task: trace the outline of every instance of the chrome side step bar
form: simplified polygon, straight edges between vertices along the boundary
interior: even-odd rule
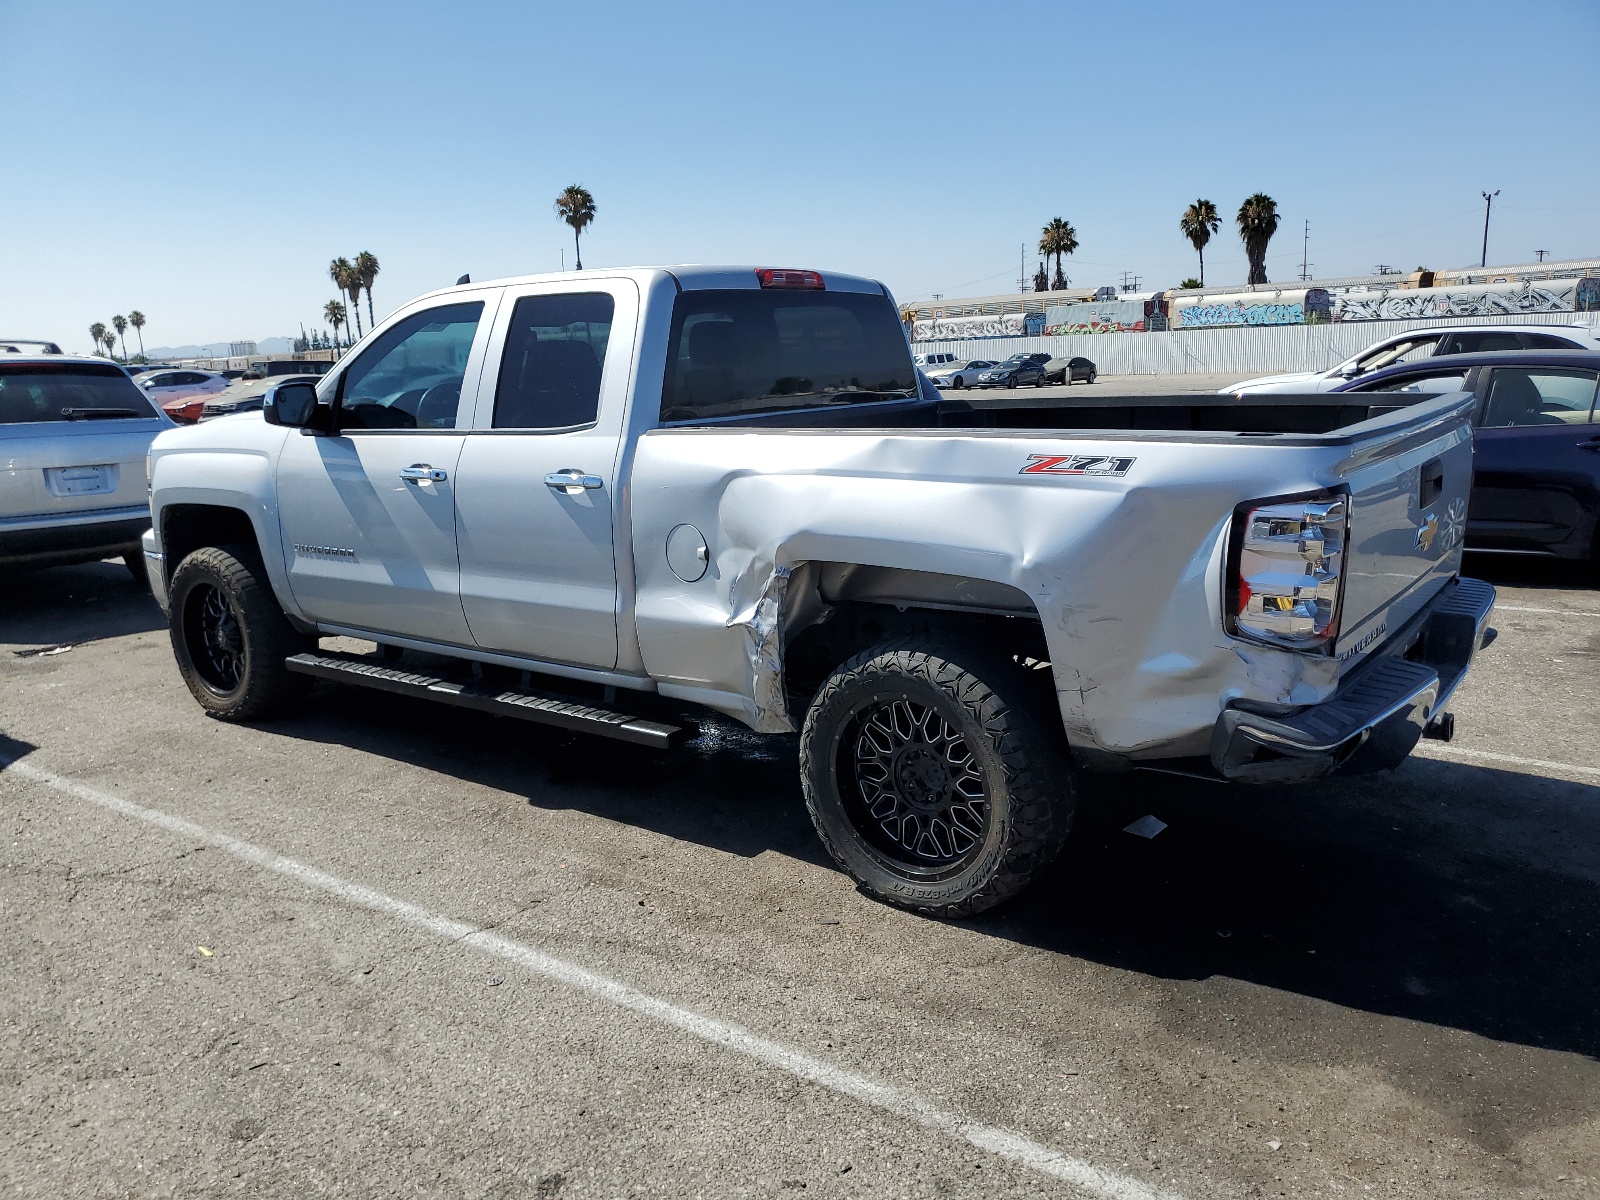
[[[303,653],[288,657],[284,664],[290,671],[339,683],[355,685],[539,723],[664,750],[680,742],[685,732],[682,728],[516,688],[499,688],[476,683],[464,683],[426,674],[387,667],[362,657],[319,653]]]

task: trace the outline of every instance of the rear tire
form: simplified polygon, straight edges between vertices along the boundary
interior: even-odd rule
[[[838,668],[824,684],[807,714],[800,745],[800,767],[807,806],[822,842],[839,866],[875,898],[924,914],[954,919],[996,906],[1026,888],[1057,854],[1070,828],[1076,796],[1072,773],[1020,667],[999,655],[965,643],[906,639],[867,649]]]
[[[251,721],[269,715],[305,693],[312,681],[285,668],[285,658],[313,647],[312,640],[294,631],[272,593],[259,556],[251,545],[200,548],[183,559],[173,576],[170,591],[170,635],[179,670],[192,695],[210,716],[227,721]]]

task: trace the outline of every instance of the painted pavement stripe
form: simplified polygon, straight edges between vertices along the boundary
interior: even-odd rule
[[[1590,767],[1474,749],[1424,742],[1418,744],[1413,753],[1421,757],[1445,760],[1458,757],[1483,760],[1527,767],[1550,772],[1562,772],[1600,779],[1600,768]]]
[[[514,963],[527,971],[568,986],[839,1094],[1074,1186],[1084,1194],[1111,1200],[1182,1200],[1177,1195],[1060,1152],[1017,1133],[968,1120],[910,1092],[834,1065],[799,1049],[650,995],[622,982],[466,922],[459,921],[185,819],[103,792],[23,762],[0,759],[0,769],[112,811],[216,848],[240,860],[447,940]]]
[[[1568,616],[1593,617],[1600,618],[1600,612],[1537,607],[1516,606],[1496,603],[1493,612],[1510,612]]]

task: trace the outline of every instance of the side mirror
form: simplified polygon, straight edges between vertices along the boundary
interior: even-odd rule
[[[153,381],[144,381],[141,386],[147,390],[152,389],[154,385]]]
[[[1349,364],[1339,370],[1339,375],[1346,380],[1355,378],[1362,373],[1361,367],[1357,364]]]
[[[263,397],[263,417],[269,424],[313,430],[319,426],[317,397],[315,388],[312,384],[304,382],[290,382],[271,387]]]

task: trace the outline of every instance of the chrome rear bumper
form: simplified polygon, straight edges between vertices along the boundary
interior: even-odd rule
[[[1487,623],[1495,600],[1495,588],[1481,581],[1457,578],[1376,655],[1350,674],[1328,701],[1301,709],[1269,714],[1236,707],[1223,711],[1214,728],[1210,758],[1215,770],[1227,779],[1261,783],[1305,782],[1331,773],[1358,774],[1394,768],[1406,758],[1430,724],[1439,720],[1448,701],[1465,676],[1477,651],[1494,639]]]

